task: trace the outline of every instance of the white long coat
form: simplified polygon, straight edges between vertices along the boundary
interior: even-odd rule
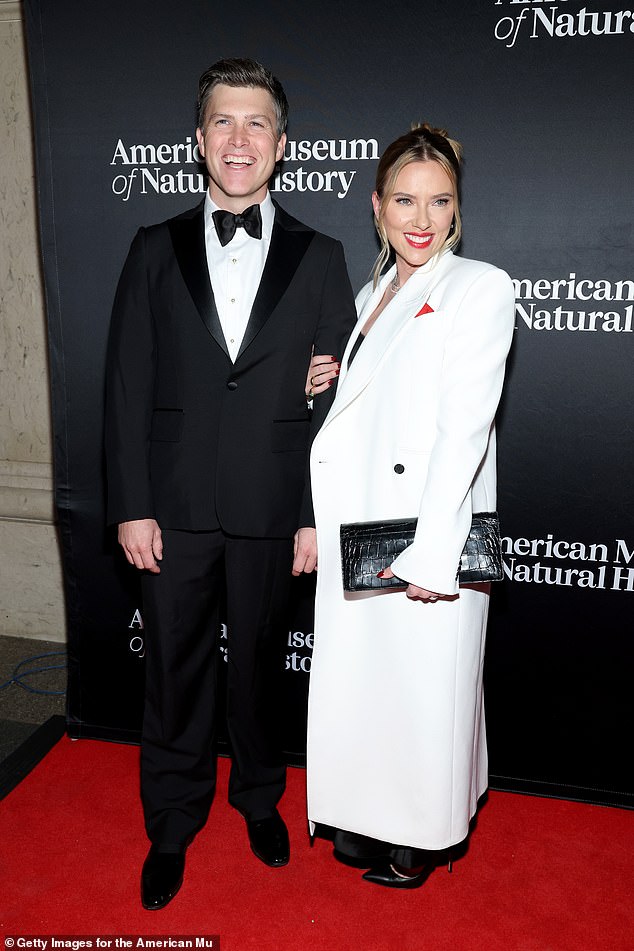
[[[456,571],[473,512],[496,510],[495,417],[514,325],[514,291],[508,274],[485,263],[463,259],[447,252],[415,273],[382,312],[347,370],[347,359],[358,334],[395,274],[392,267],[374,292],[368,284],[357,297],[359,319],[343,357],[336,399],[312,447],[311,471],[318,544],[318,580],[315,619],[315,642],[310,685],[307,763],[309,819],[404,846],[439,850],[462,840],[488,781],[482,690],[482,672],[489,586],[457,586]],[[417,516],[419,520],[415,542],[393,563],[394,574],[416,585],[457,597],[428,604],[409,600],[402,590],[343,595],[338,530],[341,522]]]

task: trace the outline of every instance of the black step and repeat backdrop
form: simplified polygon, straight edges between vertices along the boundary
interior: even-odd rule
[[[517,330],[500,419],[500,509],[503,521],[506,579],[493,592],[486,678],[492,785],[623,804],[634,803],[631,764],[634,574],[632,397],[634,306],[631,89],[634,57],[634,13],[609,0],[430,0],[387,7],[381,0],[305,3],[246,0],[235,6],[199,0],[26,0],[36,138],[42,243],[48,303],[55,442],[56,495],[65,569],[70,667],[68,723],[71,736],[137,740],[145,642],[136,580],[104,526],[102,427],[104,359],[112,297],[129,243],[138,226],[168,217],[200,201],[205,187],[195,148],[194,103],[198,74],[218,57],[247,55],[262,60],[283,80],[291,105],[288,147],[271,191],[292,214],[343,240],[355,290],[364,282],[376,252],[370,201],[378,154],[415,119],[448,127],[465,147],[463,254],[507,268],[517,289]],[[287,625],[288,758],[300,760],[304,749],[305,700],[312,648],[312,588],[298,581]]]

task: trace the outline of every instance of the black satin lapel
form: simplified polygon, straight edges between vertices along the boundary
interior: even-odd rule
[[[204,228],[204,216],[202,207],[193,217],[175,219],[169,222],[169,229],[176,258],[184,280],[199,313],[209,332],[228,356],[228,351],[216,306],[210,281],[206,256]]]
[[[291,231],[281,227],[276,219],[273,229],[270,247],[265,266],[238,356],[239,358],[262,328],[276,307],[292,279],[314,236],[314,232],[308,229]]]

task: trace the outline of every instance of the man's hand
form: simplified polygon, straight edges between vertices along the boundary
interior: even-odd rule
[[[298,530],[294,537],[294,559],[292,569],[292,574],[297,577],[303,573],[310,573],[317,569],[317,554],[316,531],[314,528],[306,527]]]
[[[157,562],[162,559],[163,550],[161,530],[155,519],[139,519],[120,523],[118,529],[118,539],[123,549],[128,562],[139,569],[144,569],[154,573],[161,573]]]
[[[412,584],[408,584],[405,592],[407,597],[413,600],[419,600],[425,603],[434,602],[445,597],[443,594],[435,592],[416,586]],[[383,578],[392,578],[394,575],[390,567],[387,567],[378,575]]]

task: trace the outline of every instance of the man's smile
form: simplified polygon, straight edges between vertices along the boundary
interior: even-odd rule
[[[226,155],[222,157],[225,164],[230,165],[249,166],[254,164],[255,160],[253,157],[245,155]]]

